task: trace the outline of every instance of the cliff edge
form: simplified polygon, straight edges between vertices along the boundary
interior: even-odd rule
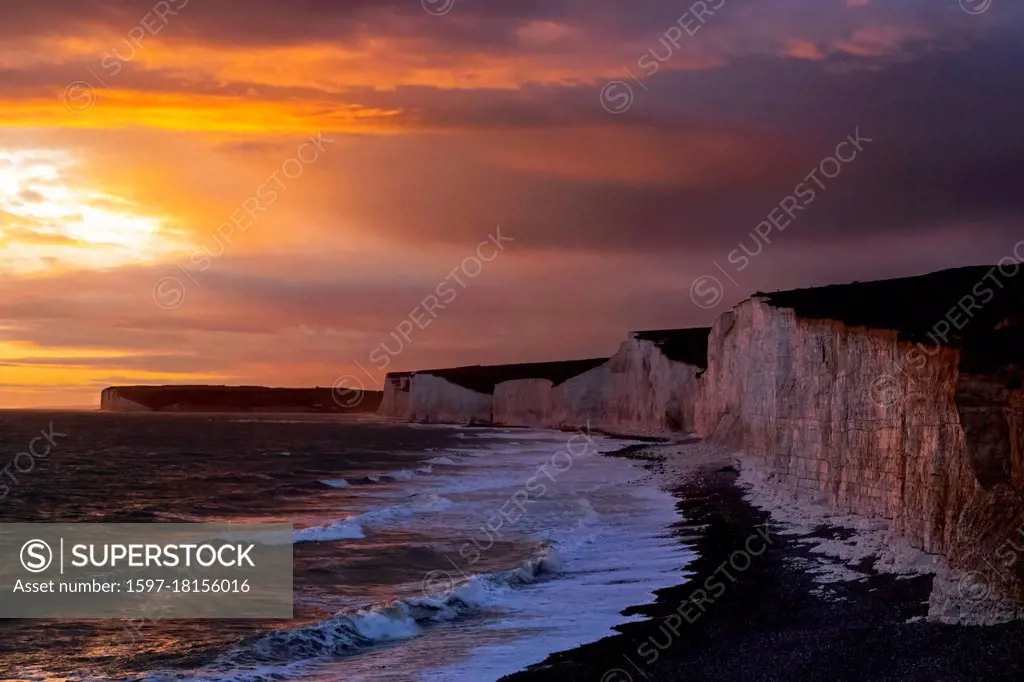
[[[1024,548],[1024,423],[1021,419],[1022,351],[1020,324],[1024,287],[998,267],[961,268],[917,277],[757,295],[717,319],[709,339],[708,368],[698,387],[697,433],[703,437],[732,445],[763,463],[778,488],[843,512],[889,521],[893,530],[923,551],[945,557],[960,579],[981,583],[985,590],[1024,600],[1024,565],[1017,556]],[[933,597],[932,616],[942,620],[999,620],[1001,613],[969,614],[956,593]]]
[[[710,329],[632,332],[612,358],[563,363],[464,368],[388,374],[381,411],[385,415],[410,420],[566,428],[585,426],[623,433],[694,432],[707,440],[735,447],[780,496],[867,519],[932,557],[940,570],[931,599],[930,617],[947,622],[994,622],[1024,615],[1024,437],[1024,282],[1016,278],[1020,263],[1000,263],[895,279],[757,294],[720,316]],[[978,605],[976,594],[997,596]]]
[[[694,429],[698,375],[706,365],[709,328],[632,332],[612,357],[574,361],[491,366],[477,366],[387,374],[380,414],[411,421],[559,428],[594,428],[617,433],[644,434]]]
[[[484,366],[478,365],[453,368],[390,373],[386,377],[380,414],[404,420],[428,422],[471,424],[494,424],[494,412],[499,386],[518,381],[538,381],[554,386],[586,373],[605,362],[606,358],[573,361]]]

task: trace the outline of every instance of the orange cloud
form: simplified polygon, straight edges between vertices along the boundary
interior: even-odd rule
[[[810,42],[802,41],[794,41],[787,44],[783,52],[784,55],[800,59],[815,60],[820,60],[824,58],[824,55],[816,45]]]
[[[95,403],[96,389],[106,383],[202,381],[324,385],[353,366],[499,222],[516,238],[515,251],[494,264],[400,361],[407,368],[471,361],[510,361],[593,355],[612,351],[627,326],[685,326],[693,309],[678,292],[680,272],[699,272],[730,249],[828,148],[820,129],[836,124],[834,103],[844,101],[841,79],[815,80],[816,67],[771,57],[877,63],[877,57],[915,54],[913,42],[952,34],[939,13],[906,13],[863,0],[780,7],[763,3],[726,3],[697,34],[680,39],[627,114],[615,119],[599,106],[601,85],[622,78],[652,46],[666,53],[665,32],[682,10],[668,3],[646,18],[621,3],[594,2],[578,17],[561,16],[566,3],[468,3],[440,21],[425,15],[415,0],[374,3],[370,11],[327,3],[247,2],[245,17],[224,3],[194,3],[161,32],[133,45],[124,38],[140,19],[136,12],[103,0],[52,0],[81,14],[30,3],[9,3],[0,56],[0,261],[6,275],[0,300],[0,404]],[[225,237],[217,232],[318,128],[338,141],[251,226]],[[834,226],[877,221],[884,208],[900,201],[856,199],[873,210],[867,218],[843,204],[868,160],[807,215],[793,242]],[[184,279],[189,291],[181,309],[162,310],[153,299],[154,283],[167,275]],[[36,163],[32,175],[9,161],[27,145],[68,156],[75,164]],[[174,266],[217,252],[194,285]],[[794,80],[755,81],[775,69]],[[706,253],[708,243],[723,234],[730,244]],[[826,107],[815,99],[836,88]]]
[[[231,134],[265,134],[304,133],[319,128],[352,132],[382,132],[395,129],[394,121],[401,112],[397,110],[365,109],[356,105],[311,101],[292,102],[248,99],[240,96],[219,96],[138,92],[122,90],[105,91],[81,82],[57,97],[7,101],[0,109],[0,126],[97,129],[116,129],[142,126],[166,130]]]
[[[98,403],[98,387],[106,384],[109,377],[114,376],[124,380],[142,383],[169,382],[213,382],[221,378],[218,374],[206,372],[184,372],[150,371],[134,368],[118,367],[118,362],[132,357],[133,353],[109,349],[83,348],[45,348],[32,343],[0,341],[0,407],[14,407],[38,405],[73,405],[86,406]]]

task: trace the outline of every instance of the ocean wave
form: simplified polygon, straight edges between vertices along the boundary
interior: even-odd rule
[[[561,560],[554,547],[547,547],[543,553],[511,570],[489,574],[471,576],[440,595],[407,598],[376,607],[338,614],[330,618],[311,624],[264,634],[228,653],[204,669],[193,672],[156,673],[147,678],[150,682],[170,682],[174,680],[204,680],[210,682],[268,682],[286,679],[285,674],[317,660],[342,657],[379,644],[416,637],[431,625],[455,620],[495,605],[504,593],[557,574],[561,569]]]
[[[367,525],[382,524],[398,519],[411,517],[417,514],[443,511],[453,506],[452,500],[436,494],[431,493],[411,496],[406,504],[392,506],[363,513],[354,518]]]
[[[224,420],[228,423],[250,423],[273,424],[306,424],[315,423],[315,420],[277,419],[268,418],[264,419],[252,418],[244,418],[242,419],[232,419]]]
[[[349,483],[346,479],[343,478],[339,479],[323,479],[319,481],[322,484],[332,488],[336,488],[341,489],[350,487]]]
[[[324,542],[348,539],[361,539],[366,537],[365,527],[382,526],[400,519],[410,518],[418,514],[444,511],[455,504],[449,499],[435,494],[411,495],[407,504],[391,506],[365,512],[326,524],[294,531],[294,542]]]
[[[327,524],[300,529],[293,532],[293,543],[310,542],[327,542],[348,539],[361,539],[366,537],[363,528],[359,522],[349,519],[344,519]]]
[[[159,523],[210,523],[209,519],[197,515],[180,512],[171,512],[157,511],[154,515]]]
[[[429,474],[433,472],[433,466],[427,464],[412,470],[405,469],[387,473],[373,474],[364,476],[345,479],[319,480],[323,484],[341,488],[353,485],[366,485],[405,481],[412,480],[415,476]],[[344,481],[345,485],[333,485],[340,481]]]
[[[289,475],[278,472],[272,473],[263,473],[254,471],[246,472],[235,472],[213,473],[203,470],[189,472],[179,477],[168,477],[167,480],[182,483],[189,483],[194,482],[227,484],[236,483],[269,482],[276,482]]]

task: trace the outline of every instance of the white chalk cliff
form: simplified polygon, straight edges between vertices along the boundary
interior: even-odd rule
[[[1023,548],[1024,464],[1021,452],[1021,391],[996,378],[960,372],[960,350],[938,347],[923,348],[901,339],[896,331],[850,327],[836,320],[802,318],[793,311],[755,297],[718,319],[709,338],[709,365],[698,392],[697,431],[702,437],[734,445],[748,455],[760,459],[778,487],[808,500],[825,503],[836,511],[889,521],[892,530],[923,551],[945,557],[962,576],[975,572],[988,591],[1022,597],[1022,575],[1015,547]],[[958,609],[977,605],[958,604],[954,593],[949,601],[931,603],[934,617],[959,621]]]
[[[991,268],[965,268],[912,278],[757,295],[719,317],[710,332],[633,333],[612,358],[554,377],[547,369],[514,373],[504,368],[475,368],[499,378],[470,387],[465,371],[445,378],[417,373],[389,376],[381,413],[402,419],[562,428],[590,427],[626,433],[685,431],[741,449],[787,495],[885,523],[912,546],[940,558],[954,575],[981,580],[987,592],[1024,600],[1024,331],[1024,283],[997,281]],[[989,622],[1022,614],[998,600],[989,613],[976,618],[961,610],[964,595],[941,591],[937,580],[930,615],[945,621]],[[703,345],[703,355],[693,352],[695,338]]]
[[[101,393],[101,410],[119,412],[144,412],[152,411],[150,407],[125,397],[119,389],[115,387],[111,387],[103,390]]]
[[[632,335],[606,363],[557,385],[546,379],[526,379],[499,383],[495,389],[493,422],[501,425],[576,428],[589,424],[594,428],[621,433],[660,433],[672,430],[688,431],[693,429],[697,374],[703,368],[670,359],[654,342]]]
[[[491,420],[493,397],[452,383],[443,378],[426,373],[416,373],[409,376],[388,378],[385,385],[384,396],[380,413],[406,420],[429,423],[488,424]]]
[[[534,365],[487,367],[391,374],[387,377],[380,414],[396,418],[422,422],[491,423],[499,425],[562,428],[590,427],[621,433],[661,433],[673,430],[693,430],[697,375],[702,369],[708,330],[681,330],[665,332],[633,333],[613,357],[602,362],[578,363],[542,363]],[[690,346],[700,346],[700,358],[693,364],[681,361],[675,352],[679,336]],[[492,378],[491,384],[480,380],[478,390],[471,389],[473,374]],[[501,381],[504,376],[526,375]]]

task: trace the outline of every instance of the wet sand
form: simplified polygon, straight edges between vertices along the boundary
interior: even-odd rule
[[[620,453],[625,456],[651,460],[648,466],[663,473],[679,501],[678,507],[685,522],[672,530],[678,540],[696,549],[700,556],[681,573],[680,585],[658,592],[656,603],[633,607],[623,614],[644,616],[645,621],[618,626],[620,634],[549,657],[546,661],[503,679],[510,682],[557,682],[724,681],[820,680],[829,682],[1019,680],[1024,676],[1024,621],[988,627],[951,626],[925,622],[933,577],[880,574],[871,569],[871,559],[856,568],[868,574],[859,581],[828,584],[826,591],[804,567],[821,561],[805,542],[808,537],[842,540],[851,532],[846,529],[821,525],[810,534],[794,535],[749,502],[729,459],[717,457],[698,446],[686,454],[697,454],[695,464],[685,472],[658,461],[668,449],[656,447]],[[699,608],[690,601],[696,590],[704,590]]]

